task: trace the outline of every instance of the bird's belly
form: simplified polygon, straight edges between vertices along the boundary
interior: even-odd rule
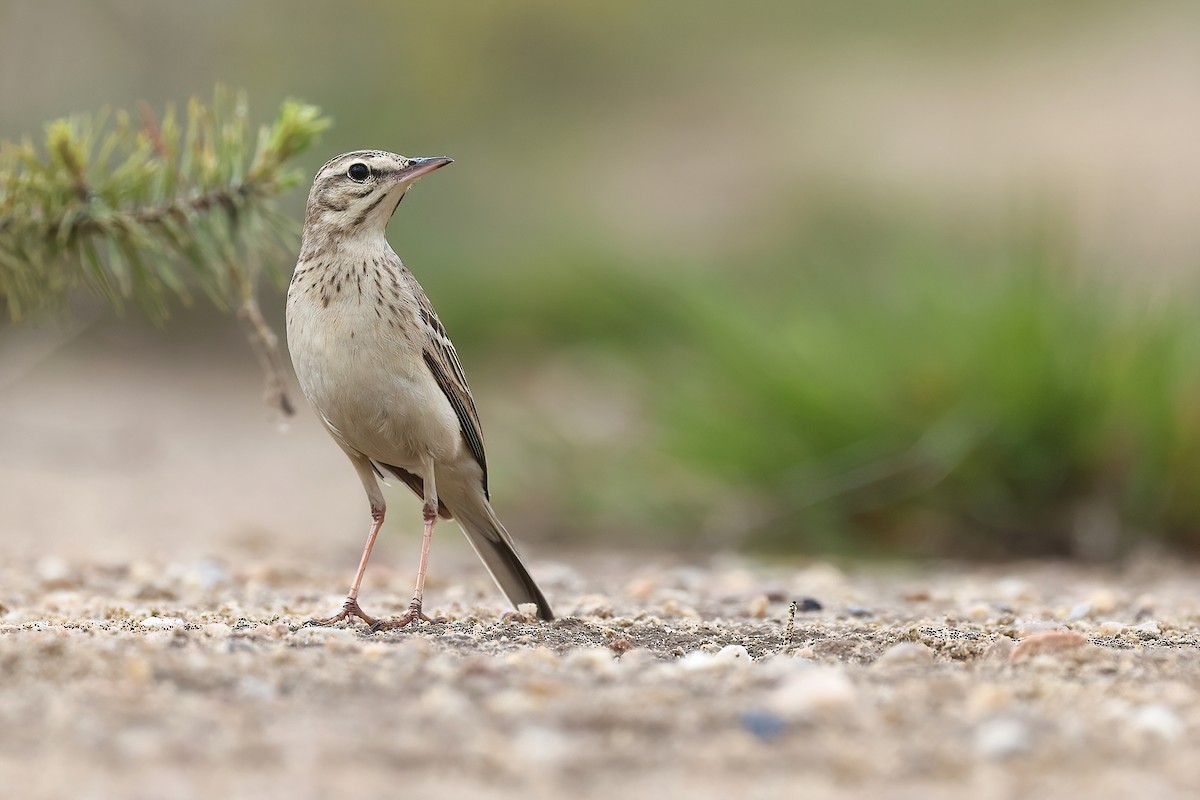
[[[304,324],[311,319],[289,327],[289,346],[301,389],[335,438],[342,444],[377,461],[418,471],[428,456],[438,461],[453,459],[463,445],[459,423],[450,404],[424,363],[422,351],[410,338],[392,327],[381,331],[373,313],[362,325]]]

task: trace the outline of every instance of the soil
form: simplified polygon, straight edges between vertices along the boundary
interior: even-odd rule
[[[671,796],[710,797],[1190,797],[1200,790],[1200,665],[1196,571],[1149,561],[1121,572],[1042,564],[1001,569],[843,570],[827,562],[771,567],[726,557],[691,566],[648,555],[535,562],[560,618],[547,624],[504,609],[501,597],[461,551],[439,557],[426,608],[448,621],[373,635],[361,625],[309,628],[305,620],[337,610],[347,570],[325,571],[282,557],[237,562],[68,561],[56,556],[0,566],[0,783],[26,797],[367,797],[429,792],[441,798]],[[370,613],[399,614],[408,603],[408,574],[385,563],[371,573],[361,601]]]

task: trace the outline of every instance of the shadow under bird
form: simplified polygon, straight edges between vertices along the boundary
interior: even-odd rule
[[[369,499],[371,524],[363,554],[343,608],[337,615],[313,623],[332,624],[354,615],[378,631],[430,619],[422,611],[423,587],[433,529],[439,517],[456,520],[502,591],[514,605],[535,602],[540,620],[553,620],[552,609],[515,550],[514,543],[489,503],[485,450],[478,414],[456,351],[424,291],[387,242],[384,230],[407,191],[418,179],[452,162],[449,158],[409,158],[384,151],[357,151],[335,157],[317,172],[308,200],[301,249],[287,297],[287,340],[301,389],[330,434],[352,462]],[[387,472],[399,478],[423,500],[424,534],[413,599],[407,612],[394,620],[377,620],[360,610],[357,593],[385,514],[385,501],[377,480]]]

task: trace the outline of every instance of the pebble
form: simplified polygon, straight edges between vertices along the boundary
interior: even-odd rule
[[[1148,704],[1137,709],[1132,716],[1131,725],[1136,730],[1168,742],[1177,741],[1185,732],[1186,726],[1183,720],[1173,711],[1168,707],[1158,704]]]
[[[749,602],[747,610],[748,615],[753,618],[760,619],[765,618],[769,610],[770,605],[770,601],[767,595],[762,594],[755,597]]]
[[[1074,622],[1082,620],[1090,616],[1093,611],[1093,607],[1091,603],[1085,601],[1076,604],[1065,614],[1065,620],[1069,622]]]
[[[206,624],[203,629],[204,636],[211,638],[226,638],[232,635],[233,631],[232,627],[225,623],[219,622],[215,622]]]
[[[73,574],[69,564],[62,557],[50,555],[40,558],[35,564],[34,569],[41,583],[42,589],[59,589],[77,586],[77,580]]]
[[[1161,637],[1161,629],[1157,621],[1153,620],[1149,620],[1130,628],[1130,631],[1140,638],[1145,639],[1154,639]]]
[[[607,647],[584,647],[569,651],[561,660],[564,668],[577,670],[593,676],[604,677],[615,675],[617,671],[617,660],[614,656],[613,651]]]
[[[1077,632],[1061,630],[1038,632],[1022,639],[1012,650],[1010,658],[1014,660],[1045,654],[1058,654],[1079,649],[1088,644],[1087,638]]]
[[[771,710],[784,715],[804,717],[819,713],[839,713],[850,709],[857,701],[857,690],[842,668],[830,666],[805,666],[791,671],[769,696]]]
[[[1004,685],[993,683],[984,683],[972,689],[967,698],[966,706],[969,714],[973,717],[987,717],[1006,710],[1011,707],[1014,701],[1014,696],[1012,690]]]
[[[906,641],[893,645],[876,660],[875,664],[882,666],[911,665],[925,665],[932,664],[934,660],[934,651],[926,645],[920,642]]]
[[[166,617],[151,616],[144,619],[140,622],[140,627],[150,630],[171,630],[177,628],[182,627],[186,624],[185,620],[175,617]]]
[[[992,617],[993,611],[992,607],[985,603],[974,603],[968,606],[965,611],[966,616],[972,619],[981,621],[986,620]]]
[[[1017,644],[1015,640],[1008,636],[1001,634],[994,639],[987,648],[984,654],[985,658],[993,661],[1010,659]]]
[[[752,710],[743,713],[740,718],[742,728],[758,738],[769,742],[781,735],[786,729],[787,723],[782,717],[770,711],[762,710]]]
[[[976,730],[973,738],[974,748],[977,755],[988,760],[1003,760],[1031,750],[1032,738],[1028,725],[1017,719],[1003,717],[988,720],[982,723]]]
[[[680,669],[690,672],[725,672],[731,670],[743,669],[749,666],[753,661],[745,647],[738,645],[728,645],[715,654],[710,654],[699,650],[688,653],[677,663]]]
[[[794,601],[795,603],[797,612],[813,612],[823,610],[823,605],[817,599],[810,597],[801,597]]]
[[[1112,591],[1105,589],[1101,589],[1092,593],[1087,602],[1096,613],[1106,614],[1111,613],[1117,604],[1117,599]]]
[[[876,614],[872,609],[865,607],[854,605],[850,605],[846,607],[846,611],[850,616],[858,618],[872,617]]]

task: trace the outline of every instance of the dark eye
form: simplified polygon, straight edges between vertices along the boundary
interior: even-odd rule
[[[356,182],[365,182],[370,176],[371,172],[369,167],[365,164],[360,162],[356,162],[349,167],[347,174],[350,179]]]

